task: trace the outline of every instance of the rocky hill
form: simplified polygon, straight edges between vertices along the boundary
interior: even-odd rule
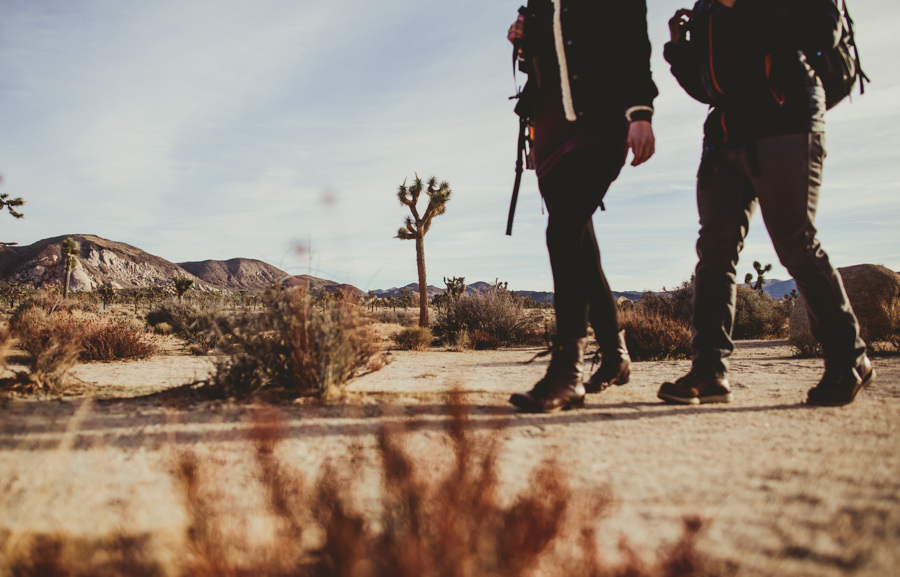
[[[261,288],[282,282],[293,277],[287,273],[265,262],[253,259],[235,258],[224,261],[210,260],[178,263],[178,266],[195,277],[211,285],[232,290],[257,290]]]
[[[170,285],[173,277],[184,276],[195,278],[195,287],[200,290],[216,290],[213,286],[192,275],[176,264],[127,244],[108,240],[93,235],[71,234],[42,240],[27,246],[0,246],[0,278],[7,281],[38,286],[62,284],[65,269],[60,250],[62,242],[69,237],[77,242],[80,248],[77,261],[70,277],[70,288],[74,291],[92,291],[105,284],[121,289]]]
[[[252,259],[237,258],[224,261],[209,260],[196,262],[174,263],[127,244],[84,234],[70,234],[42,240],[27,246],[0,246],[0,280],[39,287],[62,284],[65,269],[60,252],[62,242],[69,237],[79,244],[78,258],[70,277],[70,289],[74,291],[92,291],[106,284],[118,289],[129,289],[153,286],[171,286],[173,277],[186,277],[195,279],[194,289],[204,291],[220,291],[259,290],[281,281],[290,286],[305,284],[316,290],[323,288],[333,291],[340,287],[346,294],[361,295],[362,291],[351,286],[305,275],[295,277],[267,263]]]

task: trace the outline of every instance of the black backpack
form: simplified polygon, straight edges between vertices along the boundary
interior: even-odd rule
[[[853,21],[848,11],[844,0],[834,0],[841,15],[841,37],[836,47],[825,51],[812,54],[806,54],[807,61],[815,72],[822,82],[826,96],[826,108],[830,109],[851,94],[854,86],[858,79],[860,90],[860,95],[864,93],[864,82],[871,82],[861,68],[859,54],[855,42],[853,28]]]

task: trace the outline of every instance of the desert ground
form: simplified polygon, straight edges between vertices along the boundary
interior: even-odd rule
[[[881,576],[900,575],[900,355],[875,356],[876,381],[845,408],[813,408],[803,404],[806,392],[821,375],[821,360],[795,358],[787,341],[741,341],[732,361],[734,402],[728,405],[670,406],[654,397],[660,383],[685,373],[689,361],[636,362],[631,384],[588,397],[586,409],[548,415],[517,415],[507,403],[510,393],[525,390],[546,370],[546,359],[526,363],[538,350],[391,352],[388,366],[350,382],[345,399],[334,403],[281,402],[289,434],[281,454],[299,469],[313,476],[326,460],[341,461],[363,452],[365,466],[374,468],[376,435],[383,422],[406,422],[416,440],[439,447],[446,445],[444,401],[449,390],[462,390],[471,411],[469,425],[477,434],[502,441],[498,466],[503,486],[513,495],[525,486],[534,467],[552,457],[564,468],[573,491],[607,490],[614,503],[600,523],[600,544],[613,550],[625,538],[639,555],[651,557],[661,544],[677,540],[685,516],[698,515],[704,522],[698,548],[733,575]],[[221,466],[235,501],[253,500],[242,492],[250,448],[247,417],[256,406],[198,399],[176,401],[155,393],[205,378],[213,366],[208,358],[189,356],[176,347],[145,361],[80,364],[73,371],[80,384],[76,395],[52,400],[10,398],[0,401],[0,532],[15,536],[44,532],[96,539],[113,532],[153,535],[162,551],[176,556],[187,523],[184,504],[172,480],[173,454],[188,448]]]

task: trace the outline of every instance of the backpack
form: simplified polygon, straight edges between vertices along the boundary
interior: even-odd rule
[[[828,50],[811,54],[806,54],[807,61],[821,81],[826,95],[826,109],[830,109],[850,95],[858,79],[860,94],[864,94],[865,82],[871,82],[861,68],[859,54],[855,42],[853,28],[853,21],[848,11],[844,0],[834,0],[841,16],[841,37],[836,47]]]

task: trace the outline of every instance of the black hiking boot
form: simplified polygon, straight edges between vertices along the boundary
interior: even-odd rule
[[[731,389],[728,380],[723,377],[714,377],[706,378],[700,377],[692,371],[674,382],[664,382],[658,392],[658,398],[670,404],[693,404],[716,403],[729,403],[731,399]]]
[[[874,380],[875,372],[871,362],[867,356],[863,356],[863,360],[855,366],[847,367],[831,367],[827,362],[823,377],[817,386],[808,391],[807,404],[825,406],[843,406],[851,403],[859,392]]]
[[[626,346],[624,330],[619,330],[615,345],[604,347],[601,351],[602,357],[600,367],[588,380],[585,384],[586,393],[601,393],[612,385],[620,386],[629,383],[631,371],[631,360]]]
[[[553,344],[551,361],[546,374],[529,392],[512,394],[510,402],[522,412],[537,413],[546,413],[583,407],[584,403],[585,389],[583,383],[583,357],[586,338],[560,339]]]

